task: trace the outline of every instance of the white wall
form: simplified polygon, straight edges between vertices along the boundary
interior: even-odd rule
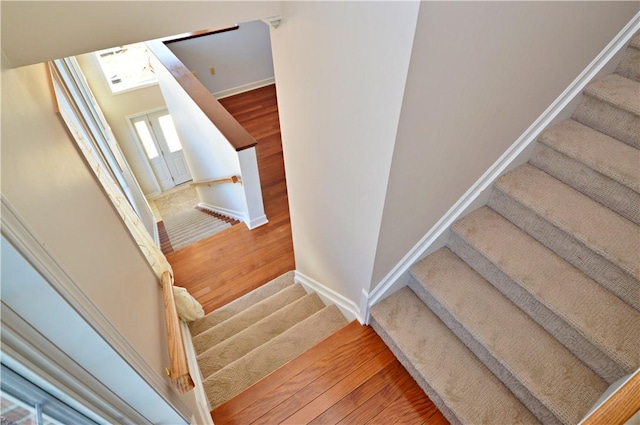
[[[194,181],[199,181],[237,176],[252,175],[249,171],[243,171],[238,154],[224,136],[163,65],[154,59],[154,66],[166,104],[173,119],[182,144],[184,154]],[[251,228],[250,222],[264,215],[258,176],[258,185],[252,184],[222,184],[210,186],[199,186],[197,190],[201,202],[221,212],[243,221]],[[259,209],[254,209],[255,202],[251,202],[250,210],[248,199],[259,197]],[[255,175],[259,176],[256,161],[255,166]]]
[[[160,187],[142,148],[139,144],[132,132],[128,122],[127,116],[135,115],[166,106],[158,85],[151,86],[136,90],[113,95],[110,90],[93,52],[76,57],[91,89],[105,116],[141,188],[145,195],[155,194],[161,191]]]
[[[241,91],[260,83],[265,84],[273,81],[274,75],[269,32],[268,26],[263,21],[253,21],[240,24],[237,30],[205,36],[167,44],[167,46],[190,71],[195,71],[200,82],[212,93],[216,94],[227,95],[231,92]],[[210,67],[215,67],[215,75],[210,74]]]
[[[441,217],[564,90],[638,11],[639,2],[426,2],[421,4],[418,23],[391,170],[372,282],[374,288],[384,277]]]
[[[87,297],[157,375],[159,379],[167,382],[166,387],[154,389],[170,399],[178,397],[169,387],[164,371],[168,361],[161,289],[153,272],[89,168],[81,157],[60,119],[55,113],[46,66],[42,64],[8,70],[3,56],[2,85],[2,110],[1,123],[2,151],[1,164],[2,194],[15,209],[40,243],[70,277],[79,285]],[[52,321],[57,320],[54,311],[41,311]]]
[[[74,2],[58,1],[2,2],[1,27],[2,48],[10,61],[16,67],[95,51],[116,46],[199,30],[220,28],[240,22],[246,22],[280,14],[280,2],[274,1],[125,1]]]
[[[334,290],[358,304],[362,288],[368,288],[372,272],[387,183],[419,4],[414,2],[283,2],[282,22],[279,28],[271,30],[275,72],[280,115],[296,266],[298,272]]]

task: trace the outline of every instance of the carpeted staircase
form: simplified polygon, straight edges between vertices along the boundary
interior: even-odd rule
[[[162,220],[173,250],[177,250],[197,241],[203,239],[216,233],[231,227],[231,224],[212,215],[206,213],[195,208],[190,208]]]
[[[571,119],[543,131],[530,162],[502,176],[496,182],[488,204],[454,223],[448,245],[412,266],[410,284],[371,308],[371,324],[451,423],[493,424],[540,423],[577,424],[612,382],[640,368],[640,34],[635,35],[615,73],[588,84],[583,99]]]
[[[212,409],[220,405],[268,374],[326,338],[347,324],[347,320],[335,306],[326,307],[316,293],[308,293],[300,284],[294,283],[294,272],[289,272],[192,323],[190,327],[200,369],[204,379],[203,384]]]

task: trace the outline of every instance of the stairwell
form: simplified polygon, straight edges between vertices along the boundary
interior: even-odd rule
[[[309,293],[299,284],[294,282],[294,272],[288,272],[240,298],[210,313],[204,317],[190,324],[190,328],[199,366],[203,377],[203,384],[212,409],[216,408],[273,371],[301,354],[348,324],[345,318],[335,305],[325,306],[316,293]]]
[[[577,424],[612,382],[640,368],[640,34],[635,34],[615,72],[589,84],[572,118],[543,131],[530,162],[498,178],[488,204],[454,223],[448,245],[413,265],[409,285],[377,304],[371,309],[371,324],[451,423],[542,423]]]

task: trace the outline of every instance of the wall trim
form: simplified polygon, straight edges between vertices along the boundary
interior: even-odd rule
[[[221,99],[256,89],[270,85],[275,83],[275,77],[271,77],[269,78],[231,88],[219,91],[211,94],[217,99]]]
[[[190,331],[189,327],[184,321],[180,322],[183,340],[185,348],[190,374],[194,382],[194,394],[196,399],[196,403],[199,410],[199,419],[191,423],[195,423],[207,425],[215,425],[210,414],[211,408],[203,384],[202,375],[197,360],[197,356]]]
[[[237,211],[215,206],[200,202],[197,206],[203,209],[234,219],[241,221],[248,225],[248,220],[246,216],[243,212]]]
[[[308,291],[312,291],[317,293],[326,305],[334,304],[338,307],[348,320],[358,320],[361,324],[365,322],[360,311],[360,307],[358,306],[352,301],[328,287],[297,270],[295,270],[294,281],[301,284]]]
[[[368,317],[370,307],[383,298],[394,285],[409,269],[415,262],[422,258],[432,245],[449,230],[450,226],[464,214],[473,208],[476,200],[480,199],[493,184],[495,180],[523,155],[529,146],[535,142],[542,131],[557,117],[572,100],[581,94],[584,88],[629,41],[636,31],[640,30],[640,13],[638,13],[614,38],[561,94],[505,152],[473,185],[393,268],[370,293],[366,312],[362,312],[363,317]]]
[[[252,230],[256,228],[266,224],[269,222],[266,216],[266,215],[263,214],[262,216],[249,220],[250,221],[246,223],[249,229]]]
[[[152,425],[147,419],[114,393],[29,324],[2,301],[2,341],[3,363],[27,378],[34,374],[38,385],[62,401],[68,398],[74,401],[73,407],[77,409],[76,402],[91,413],[79,410],[88,417],[99,416],[106,421],[123,423],[129,425],[139,424]],[[42,384],[41,380],[47,384]]]
[[[51,254],[5,197],[0,194],[2,233],[6,238],[51,286],[97,333],[110,346],[115,350],[118,354],[172,409],[188,423],[191,414],[189,409],[174,391],[163,390],[171,387],[166,377],[162,376],[151,367],[84,293],[70,275],[69,276],[56,258]]]

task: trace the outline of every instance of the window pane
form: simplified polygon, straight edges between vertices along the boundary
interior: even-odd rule
[[[36,410],[35,406],[21,400],[4,391],[0,391],[0,399],[2,407],[2,412],[0,416],[0,423],[3,425],[39,425],[37,419]],[[42,412],[42,425],[66,425],[59,421]]]
[[[144,43],[136,43],[134,44],[103,50],[96,53],[99,63],[113,93],[115,93],[147,84],[156,82],[157,80],[150,64],[150,53]]]
[[[143,121],[139,121],[134,124],[140,139],[142,143],[148,158],[153,159],[159,156],[157,149],[148,128],[147,123]]]
[[[168,114],[158,118],[161,128],[168,146],[171,153],[182,150],[182,146],[173,122],[171,116]]]

